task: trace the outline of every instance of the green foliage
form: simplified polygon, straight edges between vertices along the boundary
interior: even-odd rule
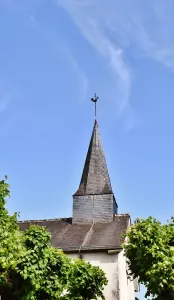
[[[59,299],[67,283],[67,276],[70,266],[71,261],[63,252],[52,247],[50,243],[50,234],[45,227],[34,226],[30,226],[30,228],[24,232],[25,251],[21,257],[19,262],[17,265],[17,269],[23,279],[27,280],[31,283],[32,287],[29,294],[29,291],[27,291],[28,296],[30,294],[30,299]]]
[[[103,287],[107,284],[107,280],[103,271],[99,269],[100,268],[96,266],[92,266],[91,264],[85,262],[84,260],[76,259],[72,265],[71,266],[68,279],[67,291],[67,295],[68,296],[63,299],[82,300],[98,299],[98,297],[101,297],[101,299],[105,299],[103,295]]]
[[[97,267],[91,265],[82,260],[77,259],[73,261],[60,250],[55,249],[51,245],[51,236],[45,227],[31,226],[25,232],[21,233],[17,221],[17,214],[10,216],[5,206],[6,202],[6,197],[10,196],[9,186],[4,179],[0,183],[0,295],[6,295],[7,299],[18,300],[54,300],[58,299],[67,300],[83,300],[97,299],[97,295],[104,299],[102,289],[107,282],[104,272]]]
[[[6,180],[2,180],[1,182],[0,180],[0,284],[8,284],[8,271],[14,269],[17,263],[17,261],[21,253],[23,248],[22,241],[22,235],[20,231],[19,230],[17,223],[17,214],[15,214],[11,216],[10,217],[7,210],[5,207],[6,201],[6,197],[10,196],[9,185],[4,181]]]
[[[133,276],[135,278],[139,277],[139,282],[145,285],[147,289],[146,298],[153,297],[150,299],[167,300],[174,300],[174,218],[171,219],[171,221],[164,225],[155,219],[150,217],[145,220],[143,219],[137,219],[134,225],[129,228],[126,234],[128,239],[126,243],[124,244],[125,254],[128,259],[128,263],[130,271],[130,276]]]

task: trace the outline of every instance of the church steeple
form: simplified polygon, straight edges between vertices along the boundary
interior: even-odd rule
[[[97,120],[95,118],[95,121],[91,138],[88,150],[80,183],[80,185],[77,191],[74,195],[84,196],[85,195],[90,195],[113,194],[109,176],[105,158],[104,153],[102,147],[101,140],[99,132]]]
[[[117,205],[112,189],[106,162],[104,154],[102,147],[101,140],[99,132],[98,125],[96,118],[96,106],[97,96],[91,99],[95,104],[95,120],[91,138],[85,162],[79,187],[75,194],[73,196],[73,217],[72,219],[73,223],[84,223],[109,222],[113,221],[115,214],[117,214]]]

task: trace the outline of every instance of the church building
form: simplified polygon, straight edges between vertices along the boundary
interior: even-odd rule
[[[79,257],[84,259],[92,264],[100,267],[105,273],[108,280],[108,284],[105,288],[104,293],[106,300],[136,300],[135,293],[137,289],[135,282],[127,279],[127,268],[126,259],[123,254],[122,244],[124,240],[121,234],[130,226],[130,214],[118,214],[118,206],[112,188],[100,137],[97,119],[95,119],[93,130],[79,186],[73,197],[73,202],[72,217],[41,220],[28,220],[19,222],[21,230],[25,230],[32,224],[42,226],[46,226],[51,233],[52,239],[52,245],[57,248],[61,248],[71,258]]]

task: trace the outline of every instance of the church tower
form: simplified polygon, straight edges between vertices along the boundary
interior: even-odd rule
[[[125,240],[124,234],[131,223],[130,214],[117,214],[117,205],[112,188],[99,132],[98,123],[96,117],[96,104],[97,98],[96,96],[90,100],[95,103],[95,118],[94,125],[81,178],[79,187],[73,196],[73,212],[72,217],[66,218],[60,218],[41,220],[26,220],[19,222],[20,229],[24,231],[31,225],[36,225],[45,226],[51,234],[51,240],[52,246],[63,251],[73,259],[78,257],[82,258],[89,263],[99,266],[105,273],[108,280],[108,283],[104,290],[104,295],[106,300],[135,300],[135,295],[134,291],[138,291],[138,286],[131,279],[127,277],[127,264],[122,245]]]
[[[90,142],[86,158],[82,175],[79,187],[75,194],[73,196],[73,216],[72,221],[75,225],[75,223],[105,223],[113,221],[115,214],[117,214],[117,205],[112,189],[108,171],[106,162],[101,142],[97,120],[95,119],[94,125]]]

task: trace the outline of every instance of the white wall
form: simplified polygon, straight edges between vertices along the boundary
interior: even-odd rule
[[[126,270],[127,268],[125,255],[124,257],[123,253],[125,252],[121,251],[118,255],[118,259],[119,273],[119,277],[120,295],[120,300],[135,300],[134,285],[133,281],[127,279],[127,275]]]
[[[126,271],[126,267],[125,258],[123,255],[123,251],[119,254],[113,254],[111,255],[106,252],[107,253],[101,252],[87,253],[83,254],[83,259],[84,259],[88,262],[89,262],[93,265],[99,266],[105,273],[107,277],[108,281],[108,285],[105,288],[104,293],[106,300],[135,300],[134,290],[133,286],[133,282],[131,282],[127,280]],[[69,257],[73,258],[73,259],[79,256],[79,252],[78,254],[70,254]]]

